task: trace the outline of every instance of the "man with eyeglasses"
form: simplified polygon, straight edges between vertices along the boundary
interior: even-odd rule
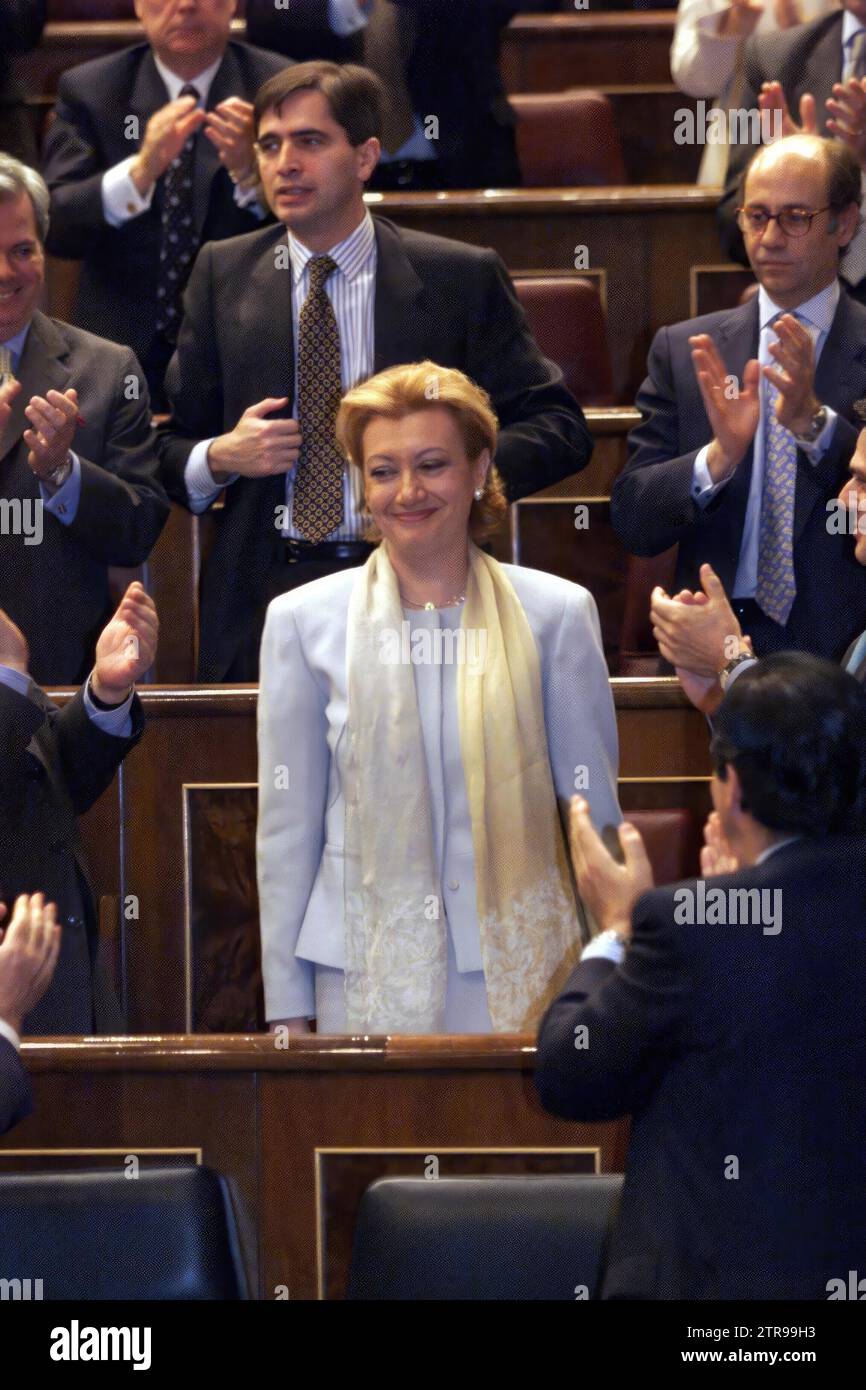
[[[851,298],[839,279],[839,263],[859,224],[860,170],[852,153],[843,143],[804,134],[780,140],[756,153],[745,175],[739,215],[749,259],[759,284],[759,292],[744,305],[660,330],[651,347],[647,377],[636,399],[643,418],[630,434],[628,463],[613,488],[611,511],[614,528],[629,552],[652,557],[678,544],[675,588],[698,589],[700,564],[709,563],[732,598],[742,628],[762,653],[797,648],[838,660],[866,623],[866,576],[851,552],[827,527],[826,502],[838,494],[857,440],[855,403],[866,390],[866,309]]]
[[[808,24],[800,24],[779,32],[755,33],[746,43],[742,56],[737,101],[741,112],[767,111],[776,114],[783,137],[800,132],[836,137],[848,145],[862,170],[866,168],[866,0],[845,0],[843,7]],[[746,139],[731,147],[726,182],[717,213],[720,238],[728,256],[745,264],[748,256],[737,214],[741,178],[755,147]],[[866,223],[860,229],[840,273],[857,299],[866,303]],[[751,121],[740,121],[740,130],[754,136],[758,133]]]

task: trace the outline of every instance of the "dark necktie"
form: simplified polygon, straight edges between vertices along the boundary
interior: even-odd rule
[[[196,252],[193,209],[193,181],[195,137],[194,133],[169,166],[164,177],[160,251],[157,297],[157,329],[172,343],[176,342],[182,313],[182,296]],[[185,84],[179,93],[180,97],[193,96],[198,102],[199,92],[192,84]]]
[[[344,458],[336,442],[335,423],[342,393],[341,363],[339,329],[333,307],[325,291],[325,282],[337,267],[332,257],[318,256],[309,261],[309,291],[299,314],[297,416],[302,438],[295,480],[292,515],[293,526],[303,538],[313,542],[322,541],[341,525],[343,517],[343,488]]]

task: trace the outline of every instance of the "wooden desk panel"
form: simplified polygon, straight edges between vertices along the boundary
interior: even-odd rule
[[[533,1089],[534,1038],[499,1034],[495,1037],[403,1038],[291,1038],[283,1051],[269,1037],[176,1037],[25,1043],[22,1056],[35,1081],[36,1113],[0,1140],[0,1172],[80,1166],[85,1149],[93,1167],[122,1166],[126,1155],[152,1150],[191,1149],[230,1180],[239,1224],[242,1256],[254,1296],[314,1299],[327,1284],[332,1296],[342,1290],[358,1198],[364,1182],[385,1174],[418,1175],[428,1157],[439,1158],[443,1175],[487,1171],[623,1171],[628,1133],[627,1121],[579,1126],[544,1114]]]

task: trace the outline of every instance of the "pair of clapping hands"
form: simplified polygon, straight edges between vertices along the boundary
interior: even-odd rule
[[[67,461],[77,426],[82,422],[78,413],[78,397],[74,387],[64,392],[50,390],[45,397],[33,396],[24,412],[32,427],[23,432],[23,438],[29,449],[28,465],[40,481],[50,486],[50,480]],[[20,382],[8,380],[0,385],[0,442],[4,434],[11,415],[12,404],[21,389]]]
[[[600,931],[613,930],[625,943],[631,939],[633,909],[639,897],[654,886],[653,873],[639,830],[624,820],[617,829],[621,862],[610,853],[591,821],[589,805],[582,797],[571,799],[569,823],[569,840],[572,862],[581,899],[592,915]],[[700,857],[701,874],[705,878],[736,871],[739,866],[725,839],[718,815],[714,810],[709,816],[704,829],[704,841]]]

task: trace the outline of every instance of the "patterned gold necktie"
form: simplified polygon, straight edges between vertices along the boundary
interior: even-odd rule
[[[2,385],[8,380],[15,380],[12,366],[12,357],[11,350],[4,346],[0,346],[0,385]]]
[[[292,516],[293,525],[302,537],[313,542],[322,541],[341,525],[343,518],[343,490],[344,458],[336,442],[335,423],[342,393],[341,360],[339,330],[333,307],[325,291],[325,282],[337,267],[332,257],[318,256],[309,261],[309,292],[299,314],[298,346],[298,393],[297,416],[302,438],[295,480]]]

